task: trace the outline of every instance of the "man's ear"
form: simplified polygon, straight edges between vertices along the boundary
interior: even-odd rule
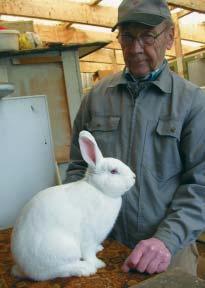
[[[171,49],[174,42],[175,31],[174,27],[170,27],[166,34],[167,40],[167,42],[166,49],[169,50]]]

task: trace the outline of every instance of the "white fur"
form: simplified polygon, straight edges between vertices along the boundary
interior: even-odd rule
[[[11,247],[13,256],[16,263],[11,271],[15,276],[22,277],[27,277],[36,280],[43,280],[52,279],[57,277],[80,276],[88,276],[95,273],[97,269],[105,266],[104,262],[96,257],[96,253],[102,249],[101,243],[105,238],[112,228],[117,217],[121,204],[121,195],[131,188],[134,183],[135,175],[127,166],[117,159],[103,157],[93,136],[88,131],[81,131],[79,138],[79,142],[82,156],[88,164],[88,168],[85,177],[81,180],[68,184],[52,187],[44,190],[40,192],[33,197],[22,210],[13,230],[11,242]],[[118,173],[113,174],[113,169],[117,169]]]

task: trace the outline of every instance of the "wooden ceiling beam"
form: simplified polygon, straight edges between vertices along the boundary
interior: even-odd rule
[[[43,25],[39,25],[35,24],[34,27],[34,31],[39,34],[40,38],[45,42],[52,42],[73,43],[84,43],[101,41],[110,42],[108,41],[112,42],[106,46],[107,48],[112,49],[120,50],[121,48],[120,44],[116,38],[117,33],[108,33],[89,31],[73,28],[72,27],[68,29],[63,28],[63,26],[56,26],[52,27]]]
[[[54,42],[52,43],[60,42],[65,43],[65,36],[66,38],[65,31],[66,31],[65,27],[61,26],[62,25],[54,26],[49,26],[45,25],[35,24],[34,27],[34,31],[39,35],[41,40],[44,42]]]
[[[92,6],[85,4],[62,0],[48,0],[44,1],[40,0],[34,0],[30,1],[26,0],[0,0],[0,14],[29,17],[44,19],[55,20],[67,22],[73,22],[77,23],[93,25],[107,27],[113,27],[116,22],[117,16],[117,8],[98,6],[99,5]]]
[[[82,72],[93,73],[99,70],[113,70],[113,64],[103,63],[92,62],[88,62],[80,61],[80,71]],[[117,65],[117,67],[119,71],[123,69],[124,67],[124,65]],[[116,67],[115,68],[116,70]]]
[[[186,51],[184,52],[184,56],[192,55],[193,53],[197,53],[204,52],[205,51],[205,47],[201,48],[195,48],[193,51],[193,49],[190,51]]]
[[[116,33],[108,33],[88,31],[72,28],[67,29],[61,25],[52,27],[50,26],[38,25],[34,25],[34,31],[38,33],[42,40],[48,42],[76,43],[84,43],[100,41],[113,41],[105,47],[105,48],[120,50],[121,48],[116,38]],[[190,25],[191,27],[187,29],[182,26],[181,29],[181,37],[185,40],[205,43],[205,29],[203,25]],[[187,45],[183,45],[183,54],[190,53],[193,48]],[[175,51],[174,46],[171,50],[167,50],[166,56],[167,55],[175,58]],[[120,56],[121,60],[123,58]]]
[[[180,25],[181,37],[182,39],[190,41],[197,42],[205,43],[205,24],[188,24],[184,25]]]
[[[98,50],[82,58],[81,57],[81,61],[88,62],[98,62],[112,64],[113,62],[114,54],[114,50],[110,49],[102,48]],[[117,64],[123,64],[123,61],[122,63],[121,58],[119,58],[119,60]]]
[[[116,22],[117,16],[117,9],[112,7],[106,7],[95,5],[91,5],[79,3],[72,2],[63,0],[46,0],[48,1],[34,0],[30,1],[24,0],[0,0],[0,14],[29,17],[43,19],[56,20],[66,22],[86,24],[99,26],[106,27],[113,27]],[[197,11],[205,13],[205,1],[199,0],[168,0],[169,4],[186,9],[186,10]],[[180,18],[189,12],[184,13],[182,11]],[[100,0],[94,0],[95,2]]]
[[[168,4],[172,5],[186,9],[194,11],[198,11],[199,12],[205,13],[205,1],[203,0],[167,0]]]
[[[74,43],[94,42],[99,41],[104,41],[108,42],[115,41],[117,42],[116,37],[117,33],[108,33],[89,31],[73,28],[71,27],[67,28],[62,25],[54,26],[48,26],[35,24],[34,27],[35,32],[39,34],[39,35],[43,41],[53,42]],[[120,46],[118,45],[118,46],[120,50]]]
[[[40,36],[43,41],[51,42],[76,43],[93,42],[100,41],[111,41],[111,43],[107,45],[107,48],[114,49],[121,49],[121,48],[116,38],[117,33],[108,33],[89,31],[72,28],[67,29],[61,25],[52,27],[50,26],[38,25],[34,25],[34,29]],[[205,43],[205,25],[200,24],[196,25],[191,25],[185,25],[181,25],[180,28],[181,34],[181,38],[185,40],[198,42]],[[173,51],[172,55],[175,53]]]
[[[175,9],[177,7],[174,5],[168,5],[170,10],[171,11]]]
[[[184,9],[182,11],[177,13],[177,16],[179,19],[188,15],[192,13],[192,11]]]

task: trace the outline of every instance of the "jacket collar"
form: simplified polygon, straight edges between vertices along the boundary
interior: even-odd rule
[[[168,64],[167,62],[163,70],[155,81],[153,81],[151,82],[161,90],[166,93],[171,93],[172,89],[172,79],[171,72],[169,68]]]
[[[111,76],[113,77],[110,82],[108,86],[109,87],[114,87],[120,85],[126,85],[128,82],[125,76],[125,69],[127,68],[124,68],[123,71],[121,71]]]
[[[156,86],[161,90],[166,93],[171,93],[172,85],[172,79],[170,70],[167,63],[166,63],[163,70],[161,72],[157,79],[153,81],[146,81],[149,82],[151,85],[151,83]],[[127,85],[128,81],[126,78],[125,74],[126,72],[126,68],[124,68],[122,72],[119,72],[113,76],[112,80],[110,82],[108,87],[114,87],[120,85]]]

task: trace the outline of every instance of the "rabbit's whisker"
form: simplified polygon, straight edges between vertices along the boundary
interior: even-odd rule
[[[94,175],[100,174],[103,172],[101,171],[87,171],[86,174],[87,175],[91,176]]]

